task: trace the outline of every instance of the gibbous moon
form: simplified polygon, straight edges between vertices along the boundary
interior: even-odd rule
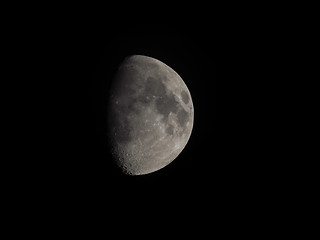
[[[107,112],[108,120],[107,126],[109,143],[114,160],[123,172],[130,175],[141,175],[154,172],[166,166],[170,163],[179,155],[186,145],[190,137],[193,126],[194,114],[194,110],[190,92],[182,79],[175,71],[165,64],[160,61],[150,57],[139,55],[134,55],[124,59],[114,77],[110,93]]]

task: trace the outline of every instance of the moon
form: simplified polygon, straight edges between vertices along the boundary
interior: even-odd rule
[[[107,129],[108,141],[113,158],[123,173],[130,175],[142,175],[151,173],[159,170],[171,163],[182,152],[190,138],[193,126],[194,116],[194,110],[190,92],[181,77],[171,68],[159,60],[150,57],[139,55],[132,55],[123,60],[113,78],[108,101],[107,114]]]

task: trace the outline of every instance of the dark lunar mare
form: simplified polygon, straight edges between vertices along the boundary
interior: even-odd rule
[[[187,112],[182,108],[180,108],[178,113],[177,115],[178,121],[181,127],[184,128],[186,123],[187,123],[189,115],[188,112]]]
[[[142,94],[138,96],[137,97],[137,101],[138,101],[144,104],[151,104],[151,102],[155,100],[155,104],[157,112],[165,117],[164,118],[164,119],[166,123],[170,112],[177,113],[179,109],[179,103],[171,92],[166,90],[166,86],[164,84],[161,79],[157,79],[152,77],[148,77],[145,84],[145,87]]]
[[[181,93],[181,96],[184,103],[187,104],[189,103],[189,97],[187,92],[183,90]]]
[[[139,82],[143,82],[139,73],[134,69],[130,67],[121,67],[115,77],[115,84],[112,89],[112,91],[117,97],[110,101],[109,107],[111,111],[110,121],[108,125],[114,127],[110,130],[118,143],[126,143],[132,140],[131,134],[132,130],[128,116],[133,115],[137,115],[139,112],[138,103],[148,106],[154,101],[157,112],[163,116],[163,121],[167,126],[168,122],[168,117],[171,112],[178,115],[177,116],[178,123],[183,130],[189,118],[189,113],[184,110],[171,91],[167,91],[166,87],[163,81],[162,77],[157,78],[150,76],[145,80],[144,88],[140,94],[136,95]],[[182,99],[185,103],[189,103],[189,97],[186,91],[182,91],[181,95]],[[174,132],[174,125],[169,124],[166,131],[171,136]],[[135,81],[138,85],[129,84],[131,81]],[[114,105],[117,100],[119,105]]]
[[[159,114],[163,115],[163,121],[166,125],[168,122],[168,117],[171,112],[177,115],[178,123],[183,130],[189,118],[189,113],[183,109],[179,102],[175,99],[174,95],[171,91],[167,91],[162,79],[157,79],[153,77],[148,77],[146,81],[144,90],[142,94],[137,99],[140,103],[148,104],[155,99],[155,103],[156,109]],[[182,91],[181,96],[182,94],[182,100],[187,104],[189,101],[189,97],[186,91]],[[173,125],[169,125],[165,131],[170,135],[174,134],[174,129]]]

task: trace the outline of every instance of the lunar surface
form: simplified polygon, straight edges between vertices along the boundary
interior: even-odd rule
[[[193,125],[194,114],[194,110],[190,92],[182,79],[175,71],[165,64],[160,61],[150,57],[139,55],[134,55],[124,59],[114,77],[109,97],[107,114],[108,116],[108,139],[112,154],[117,164],[123,173],[131,175],[141,175],[151,173],[160,169],[166,166],[170,163],[179,155],[186,145],[190,137]]]

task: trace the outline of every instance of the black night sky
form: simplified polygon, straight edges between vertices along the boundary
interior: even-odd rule
[[[206,222],[210,231],[224,220],[235,219],[236,225],[251,211],[253,222],[260,213],[271,211],[291,181],[284,176],[289,164],[280,160],[286,156],[275,153],[284,145],[284,137],[278,137],[286,123],[279,123],[282,109],[276,112],[270,102],[276,102],[271,90],[278,89],[278,79],[270,71],[282,65],[274,62],[277,57],[270,40],[277,44],[278,37],[268,39],[260,23],[254,24],[255,19],[248,18],[248,22],[239,22],[235,17],[231,20],[215,17],[216,8],[200,9],[187,12],[181,8],[177,11],[164,5],[166,11],[160,11],[160,17],[156,17],[153,11],[143,11],[140,15],[128,6],[113,14],[113,6],[107,6],[99,13],[91,12],[85,8],[77,10],[76,6],[45,9],[16,19],[17,28],[10,27],[13,47],[5,46],[13,59],[22,65],[14,69],[8,81],[15,85],[13,99],[23,91],[23,99],[17,100],[19,107],[12,110],[18,112],[15,124],[25,130],[12,135],[22,146],[15,149],[22,156],[11,161],[14,166],[8,185],[18,196],[18,205],[22,201],[30,210],[34,206],[51,218],[51,214],[58,212],[57,218],[59,222],[69,213],[79,219],[89,219],[85,215],[101,215],[96,219],[123,224],[123,215],[129,221],[136,221],[135,217],[166,219],[161,227],[168,228],[176,225],[175,217],[190,223],[201,221],[200,229]],[[148,56],[159,60],[168,65],[180,75],[190,91],[194,107],[194,124],[190,139],[182,152],[172,163],[160,170],[150,174],[139,176],[124,175],[115,165],[106,146],[106,102],[111,80],[118,66],[125,57],[135,54]],[[136,230],[141,233],[140,225]],[[23,76],[16,77],[16,72]],[[9,186],[12,181],[14,188]],[[183,230],[188,232],[188,226]],[[149,5],[153,9],[157,6]]]
[[[51,129],[53,135],[52,140],[56,145],[53,160],[54,164],[47,170],[58,173],[60,178],[56,181],[67,189],[70,183],[75,191],[86,191],[97,194],[119,192],[139,191],[143,193],[163,191],[164,196],[172,194],[183,194],[198,196],[202,194],[211,194],[212,189],[217,187],[222,170],[220,166],[221,159],[216,155],[219,151],[218,137],[218,127],[216,121],[216,53],[215,30],[213,25],[182,24],[110,23],[104,24],[91,21],[87,23],[65,26],[49,41],[54,44],[50,51],[53,57],[50,63],[54,63],[52,78],[52,89],[57,90],[56,98],[51,100],[57,114]],[[133,54],[146,55],[160,60],[175,70],[182,78],[190,90],[195,110],[194,125],[191,137],[187,145],[179,157],[166,167],[152,174],[141,176],[125,176],[112,163],[108,150],[105,145],[106,137],[106,118],[105,114],[106,94],[112,77],[117,67],[125,57]]]
[[[118,224],[123,222],[123,216],[129,221],[136,221],[135,217],[166,219],[165,227],[176,226],[175,218],[189,223],[200,222],[199,226],[208,225],[210,230],[218,224],[224,225],[224,220],[234,219],[238,225],[250,210],[255,221],[255,214],[272,210],[279,196],[287,189],[288,181],[283,173],[287,170],[287,164],[280,161],[275,151],[282,147],[282,139],[277,137],[272,124],[278,125],[279,116],[269,104],[273,97],[269,90],[278,86],[268,70],[275,68],[274,62],[265,57],[272,48],[262,41],[264,35],[256,36],[257,27],[245,29],[248,24],[237,25],[235,20],[230,24],[225,20],[214,18],[214,11],[199,19],[200,12],[182,17],[178,16],[172,20],[161,14],[162,18],[148,17],[136,18],[136,12],[129,10],[132,15],[120,14],[114,17],[110,6],[107,13],[97,14],[72,9],[55,11],[48,15],[44,11],[27,21],[19,23],[18,36],[13,43],[17,51],[11,55],[24,66],[14,69],[23,75],[17,89],[22,90],[27,97],[18,102],[26,112],[19,112],[19,123],[26,132],[13,135],[25,147],[15,149],[23,157],[13,161],[15,173],[10,178],[17,187],[13,189],[26,204],[41,206],[37,209],[60,213],[57,219],[64,218],[66,213],[81,219],[89,219],[85,215],[100,215],[95,219]],[[194,123],[191,136],[185,148],[173,162],[156,172],[140,176],[125,176],[114,164],[106,144],[106,112],[107,94],[115,71],[124,58],[134,54],[147,56],[160,60],[178,73],[186,84],[191,94],[194,107]]]

